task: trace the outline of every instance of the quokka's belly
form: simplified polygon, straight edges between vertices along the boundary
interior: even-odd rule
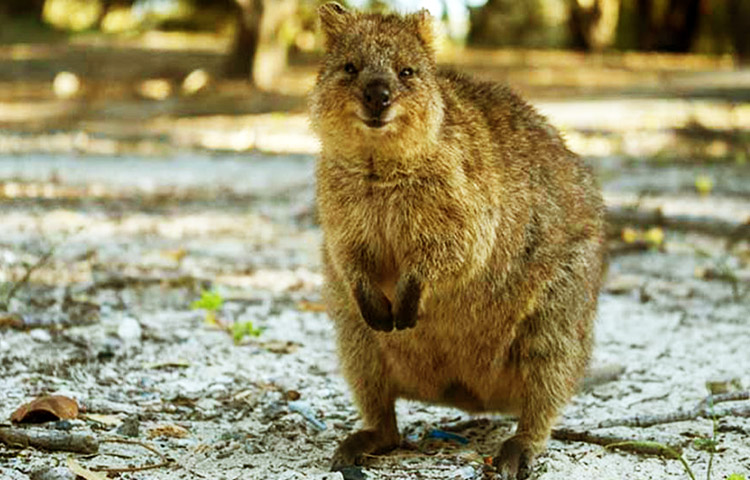
[[[488,318],[457,318],[453,321],[423,314],[418,320],[415,328],[401,331],[381,332],[376,333],[377,344],[383,355],[390,377],[400,397],[453,406],[469,411],[490,411],[513,412],[517,411],[522,389],[520,375],[517,368],[507,363],[508,338],[502,339],[501,329],[486,329],[498,321]]]

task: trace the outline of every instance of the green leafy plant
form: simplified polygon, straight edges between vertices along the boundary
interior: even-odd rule
[[[194,301],[191,305],[191,309],[201,309],[205,310],[205,323],[212,325],[217,325],[217,313],[223,305],[224,300],[220,293],[213,291],[201,290],[201,299]]]
[[[236,321],[230,324],[227,322],[219,322],[218,313],[224,304],[224,300],[220,293],[216,291],[201,290],[201,298],[191,303],[191,309],[201,309],[205,311],[205,322],[210,325],[218,326],[230,333],[236,345],[240,343],[244,337],[258,337],[262,332],[263,328],[256,328],[252,321]]]
[[[246,321],[242,322],[236,322],[232,324],[231,330],[232,336],[235,343],[236,344],[240,343],[245,336],[258,337],[262,333],[262,329],[254,327],[252,321]]]

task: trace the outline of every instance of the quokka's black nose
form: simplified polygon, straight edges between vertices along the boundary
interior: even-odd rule
[[[364,90],[364,103],[371,114],[375,117],[379,117],[384,110],[391,104],[391,100],[390,91],[387,84],[381,81],[374,81],[369,83]]]

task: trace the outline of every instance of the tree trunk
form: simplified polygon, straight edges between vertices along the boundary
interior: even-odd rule
[[[639,22],[638,27],[638,46],[643,50],[655,50],[684,53],[690,51],[699,30],[701,0],[670,0],[665,12],[660,18],[656,18],[654,2],[650,0],[637,0]]]
[[[44,4],[44,0],[3,0],[0,5],[0,13],[9,16],[34,16],[41,20],[42,11]]]
[[[674,52],[689,52],[692,46],[694,40],[698,32],[700,13],[700,0],[671,0],[663,28],[659,47],[663,50]]]
[[[612,45],[614,41],[618,22],[620,6],[620,0],[568,0],[569,10],[569,27],[572,46],[578,49],[600,51]]]
[[[263,10],[263,0],[236,0],[237,29],[235,35],[232,48],[226,61],[224,70],[227,78],[242,78],[252,82],[253,76],[253,65],[260,38],[260,29]]]
[[[636,8],[637,16],[636,14],[637,22],[636,26],[637,44],[639,50],[650,50],[655,48],[656,42],[655,34],[656,28],[653,13],[653,0],[637,0]]]
[[[750,63],[750,3],[746,0],[729,0],[728,7],[728,11],[729,15],[728,24],[730,35],[735,52],[740,62],[744,64]]]

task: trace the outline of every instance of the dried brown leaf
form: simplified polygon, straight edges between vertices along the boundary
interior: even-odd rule
[[[109,480],[105,473],[94,472],[89,470],[82,466],[73,458],[69,457],[67,460],[67,466],[72,473],[87,480]]]
[[[261,347],[273,353],[282,354],[286,354],[293,353],[302,345],[293,341],[273,340],[268,340],[270,341],[263,342],[259,344]]]
[[[298,310],[305,312],[326,312],[326,305],[320,302],[315,302],[305,300],[298,302],[297,306]]]
[[[164,424],[162,425],[158,425],[150,429],[148,433],[149,438],[165,437],[178,438],[183,438],[189,436],[189,431],[183,427],[177,425],[171,424]]]
[[[0,312],[0,328],[6,327],[16,329],[24,329],[26,326],[23,317],[20,315],[15,313],[2,311],[4,312]]]
[[[23,405],[13,412],[10,418],[12,422],[17,422],[36,423],[49,420],[50,416],[57,419],[72,419],[77,418],[79,411],[78,403],[75,400],[65,396],[59,395],[54,395],[50,396],[43,396]]]

